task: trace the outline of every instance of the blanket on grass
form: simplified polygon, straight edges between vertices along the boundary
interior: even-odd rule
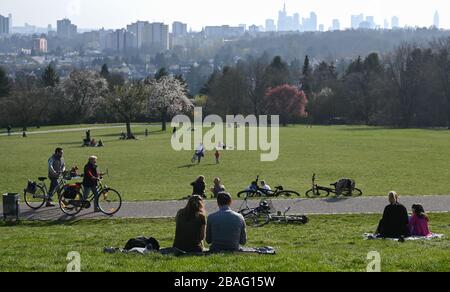
[[[201,253],[188,253],[175,248],[166,248],[158,250],[151,249],[147,248],[135,248],[127,250],[120,248],[114,248],[105,248],[103,253],[112,254],[120,253],[125,254],[138,254],[145,255],[151,253],[156,253],[164,255],[185,256],[203,256],[215,254],[207,250]],[[244,254],[248,254],[271,255],[276,255],[276,250],[271,247],[250,248],[246,248],[242,247],[239,251],[231,253]]]
[[[425,237],[415,236],[404,238],[405,241],[413,241],[428,240],[441,239],[445,237],[443,234],[432,234],[429,236]],[[400,241],[400,239],[398,238],[382,238],[377,234],[366,233],[365,232],[364,237],[366,240],[378,240],[382,239],[396,241]]]

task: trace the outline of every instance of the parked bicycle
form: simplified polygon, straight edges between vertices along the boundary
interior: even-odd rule
[[[59,204],[62,212],[69,216],[73,217],[80,213],[84,209],[89,209],[94,203],[95,197],[92,191],[88,198],[83,197],[82,183],[71,185],[67,185],[59,200]],[[103,184],[103,174],[100,179],[97,188],[99,194],[98,205],[100,212],[108,216],[112,216],[118,212],[122,206],[122,196],[118,191],[109,187],[105,184]]]
[[[51,198],[55,195],[57,195],[58,201],[62,193],[65,184],[73,178],[70,172],[64,172],[58,180],[58,184],[52,193],[49,193],[46,183],[47,177],[39,177],[37,182],[29,180],[26,189],[24,189],[24,199],[27,206],[34,210],[38,210]]]
[[[335,183],[331,184],[334,188],[319,186],[316,182],[316,174],[313,174],[312,181],[312,188],[306,192],[306,196],[310,198],[327,197],[331,194],[335,194],[338,198],[339,196],[352,197],[357,197],[362,195],[363,193],[361,190],[355,187],[355,181],[348,179],[343,179]]]
[[[255,181],[255,187],[254,189],[250,189],[244,190],[238,193],[237,196],[239,198],[244,197],[242,198],[263,197],[284,197],[299,196],[301,195],[297,192],[289,190],[283,190],[285,189],[281,186],[277,186],[274,190],[269,190],[263,189],[258,186],[259,179],[258,175]]]
[[[284,213],[278,212],[274,212],[274,208],[271,201],[263,200],[260,203],[256,208],[250,208],[246,199],[245,202],[241,208],[239,212],[243,216],[245,220],[247,225],[251,227],[261,227],[266,225],[272,222],[280,224],[299,224],[303,225],[308,223],[309,221],[308,217],[301,215],[293,215],[288,213],[291,209],[291,207],[287,208]],[[242,207],[245,205],[244,209]]]

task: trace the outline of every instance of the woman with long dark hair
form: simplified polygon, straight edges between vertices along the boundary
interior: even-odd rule
[[[176,227],[174,247],[185,252],[203,252],[203,243],[206,233],[206,213],[203,198],[198,195],[193,195],[189,200],[186,207],[178,211],[176,218]]]
[[[424,237],[431,235],[431,233],[429,229],[429,218],[425,211],[423,206],[419,204],[417,204],[412,206],[413,215],[410,219],[409,226],[410,231],[412,236],[426,236]]]

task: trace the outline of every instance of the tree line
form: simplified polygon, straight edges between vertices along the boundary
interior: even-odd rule
[[[203,107],[206,113],[219,115],[278,114],[282,124],[297,123],[331,124],[340,123],[385,126],[408,128],[413,127],[450,127],[450,38],[441,38],[424,45],[405,43],[388,53],[382,55],[375,53],[353,59],[344,66],[337,65],[332,62],[318,61],[307,56],[302,61],[295,59],[288,63],[280,57],[271,58],[266,52],[259,57],[249,56],[236,62],[234,66],[227,66],[213,72],[200,90],[200,94],[191,101],[187,83],[182,76],[170,76],[164,68],[154,76],[141,80],[128,80],[119,75],[111,74],[105,64],[100,72],[86,71],[74,71],[62,81],[50,65],[41,76],[17,73],[13,81],[9,79],[4,71],[0,69],[0,124],[26,127],[47,124],[69,124],[85,122],[126,122],[128,131],[127,137],[132,138],[131,123],[135,121],[162,121],[162,129],[167,130],[167,122],[176,114],[190,112],[194,104]]]
[[[333,62],[313,61],[307,56],[302,63],[297,60],[288,63],[277,57],[270,61],[264,53],[260,58],[249,58],[239,61],[234,67],[226,67],[221,71],[214,72],[201,91],[203,104],[209,113],[228,114],[282,114],[283,123],[305,122],[319,124],[342,123],[386,126],[407,128],[412,127],[450,127],[450,38],[441,38],[425,45],[404,43],[391,52],[381,55],[375,53],[353,59],[345,66],[337,66]],[[281,86],[289,86],[298,91],[284,96],[285,101],[281,102],[279,96],[274,97],[271,92]],[[305,102],[307,103],[306,114],[302,113]],[[299,98],[299,94],[305,96],[306,100]],[[286,98],[292,102],[286,104]],[[299,103],[294,100],[304,100]]]
[[[126,122],[127,134],[127,139],[133,139],[134,137],[131,127],[131,122],[154,120],[162,121],[162,130],[166,130],[166,125],[170,117],[178,113],[191,112],[193,107],[188,95],[187,85],[180,76],[169,76],[165,70],[161,70],[154,77],[141,80],[126,80],[120,75],[110,73],[105,64],[100,72],[78,70],[71,72],[68,78],[61,80],[52,66],[48,66],[41,76],[18,72],[13,80],[7,77],[5,71],[0,68],[0,124],[4,127],[12,126],[24,128],[52,124],[100,123],[113,122]]]

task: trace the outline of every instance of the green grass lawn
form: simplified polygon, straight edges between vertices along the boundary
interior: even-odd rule
[[[266,272],[289,271],[365,271],[368,264],[367,254],[372,251],[380,252],[382,261],[382,271],[450,271],[450,214],[431,214],[431,228],[433,232],[445,234],[447,238],[435,241],[411,242],[401,243],[381,240],[373,241],[364,241],[361,234],[374,231],[380,217],[376,215],[312,216],[309,224],[305,226],[271,225],[257,229],[249,229],[249,247],[272,246],[278,251],[276,256],[241,255],[218,255],[203,257],[180,257],[153,255],[111,255],[103,254],[103,247],[123,247],[128,239],[141,235],[156,237],[164,248],[171,246],[175,227],[173,220],[110,220],[76,221],[67,223],[55,222],[26,222],[15,224],[0,223],[0,271],[65,271],[67,263],[66,258],[69,252],[76,251],[81,254],[81,271],[147,271],[210,272],[261,271]]]
[[[281,129],[280,140],[281,147],[279,159],[275,162],[260,162],[260,152],[228,151],[223,153],[223,163],[216,166],[212,152],[208,153],[202,165],[198,166],[189,165],[193,151],[175,152],[170,145],[171,133],[158,132],[157,126],[148,126],[152,132],[149,138],[142,137],[146,126],[137,125],[133,128],[142,139],[135,141],[120,141],[118,137],[122,129],[105,129],[92,131],[92,138],[103,139],[106,144],[105,148],[97,149],[80,147],[85,132],[58,133],[31,135],[27,138],[15,137],[0,137],[0,151],[2,159],[0,165],[0,192],[21,192],[25,186],[28,178],[34,178],[47,174],[47,160],[57,146],[64,146],[66,163],[70,166],[76,165],[82,168],[86,162],[89,155],[98,155],[100,166],[109,169],[111,176],[106,180],[110,185],[120,190],[127,201],[178,199],[191,193],[190,183],[199,175],[205,175],[210,186],[215,176],[220,176],[230,192],[234,194],[246,187],[258,174],[272,186],[282,185],[287,189],[293,189],[303,193],[310,188],[312,172],[317,173],[320,184],[327,185],[342,177],[354,178],[367,196],[382,195],[393,189],[403,195],[450,194],[450,132],[442,130],[400,130],[364,127],[316,127],[308,130],[303,126],[293,126]]]

